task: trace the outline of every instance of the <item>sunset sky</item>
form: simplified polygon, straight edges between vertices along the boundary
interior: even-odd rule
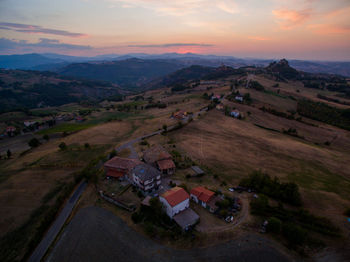
[[[58,0],[0,0],[0,54],[33,53],[33,52],[91,56],[102,54],[149,53],[153,54],[172,52],[184,53],[189,52],[204,54],[229,55],[239,57],[307,59],[314,60],[350,60],[350,0],[217,0]]]

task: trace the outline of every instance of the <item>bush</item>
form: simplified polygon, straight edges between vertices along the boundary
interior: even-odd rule
[[[28,143],[28,145],[32,148],[38,147],[40,145],[40,141],[36,138],[32,138]]]
[[[350,208],[348,208],[344,213],[344,215],[350,217]]]
[[[291,223],[287,223],[283,225],[283,227],[282,232],[284,237],[285,237],[290,245],[293,246],[303,245],[307,237],[307,232],[299,226]]]
[[[59,147],[62,151],[67,149],[67,145],[63,142],[62,141],[59,145]]]
[[[278,218],[272,217],[269,219],[268,220],[267,231],[270,232],[277,234],[281,232],[282,224],[282,223]]]
[[[131,217],[134,223],[136,224],[142,221],[142,218],[141,214],[140,214],[136,212],[134,212]]]
[[[89,143],[85,143],[84,145],[85,149],[89,149],[90,147]]]
[[[49,139],[49,137],[46,133],[43,137],[44,140],[48,141]]]
[[[271,179],[270,175],[260,172],[262,171],[255,171],[247,178],[240,180],[240,186],[251,188],[256,190],[266,195],[282,201],[296,206],[301,206],[302,202],[301,197],[298,186],[294,183],[291,182],[287,183],[283,183],[279,182],[278,178]]]

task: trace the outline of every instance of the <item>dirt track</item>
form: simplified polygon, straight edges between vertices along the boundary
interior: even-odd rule
[[[50,255],[48,261],[134,261],[201,261],[233,261],[238,262],[242,261],[246,262],[265,261],[273,262],[288,261],[293,261],[273,247],[273,243],[266,239],[254,234],[249,234],[236,240],[214,246],[207,248],[197,248],[189,250],[178,250],[161,245],[150,240],[131,229],[119,218],[109,211],[96,207],[89,207],[79,211],[65,230],[54,249]]]

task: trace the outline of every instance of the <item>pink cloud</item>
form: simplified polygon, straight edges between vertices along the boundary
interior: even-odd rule
[[[296,11],[298,10],[283,9],[279,9],[277,10],[273,10],[272,12],[277,19],[279,24],[282,29],[290,29],[296,26],[298,26],[304,24],[311,16],[311,9],[307,9]]]
[[[312,30],[314,33],[323,35],[340,34],[349,34],[350,32],[350,26],[335,25],[327,24],[312,24],[314,25],[309,25],[308,28]]]

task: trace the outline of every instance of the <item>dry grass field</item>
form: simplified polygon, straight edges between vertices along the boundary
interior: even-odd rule
[[[169,136],[176,142],[177,150],[183,152],[202,165],[209,167],[219,175],[219,179],[225,181],[230,185],[235,185],[244,177],[254,170],[259,169],[273,176],[277,176],[283,181],[295,181],[302,189],[302,194],[306,207],[318,214],[330,217],[343,226],[340,221],[344,219],[342,213],[350,203],[350,165],[350,153],[348,149],[350,144],[349,132],[321,124],[318,128],[305,125],[300,128],[308,141],[260,128],[254,125],[255,121],[260,120],[260,124],[275,128],[287,127],[292,123],[285,123],[275,116],[259,116],[259,114],[268,114],[257,110],[252,111],[252,115],[245,120],[239,120],[227,117],[221,112],[213,110],[198,120]],[[336,136],[339,142],[332,146],[316,145],[311,141],[326,141],[331,133]],[[208,187],[218,186],[212,182],[216,179],[202,177],[200,183],[207,183]],[[313,201],[319,198],[317,204]]]

